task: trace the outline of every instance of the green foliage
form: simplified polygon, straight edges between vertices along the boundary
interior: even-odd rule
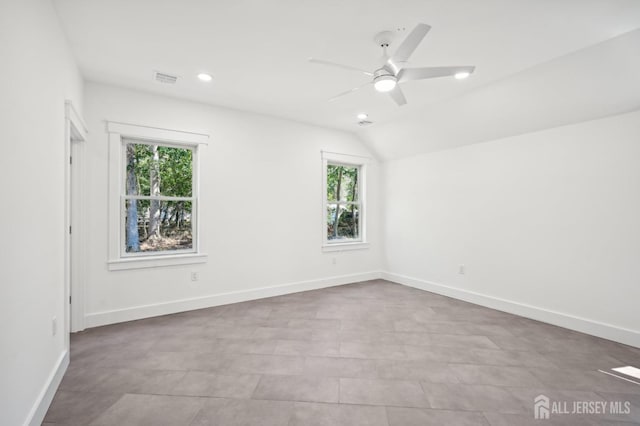
[[[327,168],[327,201],[358,201],[358,167],[339,165],[335,165],[329,164]],[[340,188],[340,192],[338,195],[338,188]]]
[[[178,197],[192,197],[193,167],[193,151],[189,149],[130,142],[127,146],[127,178],[134,178],[135,184],[127,188],[127,195]],[[155,201],[155,209],[150,201],[137,199],[137,202],[127,202],[127,221],[137,217],[138,236],[132,237],[141,243],[141,251],[171,250],[191,247],[192,237],[191,219],[192,202],[188,200]],[[159,239],[155,235],[150,235],[151,212],[154,211],[160,215],[153,218],[159,226]],[[127,237],[136,229],[127,227]]]
[[[159,171],[160,191],[160,195],[166,196],[189,197],[192,195],[192,150],[188,149],[162,146],[158,146],[158,161],[157,168]],[[134,148],[135,158],[134,172],[138,183],[137,194],[128,194],[131,195],[151,195],[151,187],[150,176],[151,169],[154,165],[152,145],[142,144],[132,144]]]
[[[327,239],[355,239],[359,237],[359,211],[356,203],[359,201],[359,184],[358,179],[359,167],[353,166],[330,164],[327,167],[327,198],[328,202],[327,221]],[[337,202],[348,203],[339,205]]]

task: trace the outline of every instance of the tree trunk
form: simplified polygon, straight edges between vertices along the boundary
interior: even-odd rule
[[[159,159],[158,146],[155,145],[150,146],[153,156],[150,168],[150,196],[160,196],[160,182]],[[151,199],[150,203],[149,228],[148,237],[151,239],[156,239],[160,237],[160,201]]]
[[[351,218],[352,226],[352,235],[355,239],[357,237],[356,233],[358,229],[358,228],[356,220],[355,211],[356,204],[352,204],[351,207],[352,220]],[[353,179],[353,183],[351,201],[354,202],[357,200],[355,198],[356,196],[358,181],[358,173],[356,170],[356,172]],[[359,211],[358,214],[360,213]]]
[[[338,171],[338,176],[336,188],[336,210],[334,220],[334,224],[333,228],[334,234],[334,238],[338,238],[338,227],[340,212],[340,205],[339,205],[341,190],[341,183],[343,171],[343,167],[340,167]]]
[[[126,245],[126,252],[136,252],[140,251],[140,247],[138,227],[138,218],[137,199],[130,200],[127,209],[127,222]],[[126,182],[128,195],[137,195],[137,179],[135,173],[135,163],[136,161],[135,148],[133,144],[126,144],[127,166],[127,173]]]

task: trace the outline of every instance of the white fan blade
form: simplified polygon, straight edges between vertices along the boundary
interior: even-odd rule
[[[335,100],[339,98],[354,92],[372,83],[373,82],[369,82],[361,86],[353,88],[347,91],[340,93],[329,99],[327,100],[330,102]]]
[[[368,76],[373,76],[373,73],[370,72],[359,68],[341,64],[329,61],[318,59],[312,58],[308,58],[309,62],[314,63],[330,66],[336,67],[349,70],[354,71],[360,72]]]
[[[409,58],[432,27],[423,23],[419,23],[409,34],[396,50],[393,56],[387,62],[397,70],[398,63],[407,62]]]
[[[453,76],[459,73],[472,73],[476,67],[473,66],[450,66],[446,67],[435,67],[413,68],[404,68],[399,71],[398,76],[398,81],[402,82],[425,79]]]
[[[399,106],[405,105],[407,102],[405,97],[398,84],[396,87],[391,91],[389,93],[391,97],[397,104]]]

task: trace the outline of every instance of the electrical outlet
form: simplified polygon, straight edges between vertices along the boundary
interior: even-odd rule
[[[191,272],[191,281],[195,281],[194,282],[199,280],[199,273],[197,272]]]
[[[464,275],[466,271],[466,268],[464,264],[460,264],[459,266],[458,273]]]
[[[337,259],[336,257],[332,257],[332,263],[333,265],[337,264]]]
[[[57,333],[57,317],[54,316],[52,319],[52,334],[54,337]]]

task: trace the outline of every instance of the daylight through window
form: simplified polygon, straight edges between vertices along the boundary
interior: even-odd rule
[[[361,167],[356,165],[339,164],[328,162],[326,173],[326,236],[327,242],[338,242],[361,241],[361,227],[362,205],[360,199],[361,175]]]
[[[124,170],[122,194],[122,252],[123,256],[193,252],[196,220],[196,201],[194,187],[194,165],[195,148],[190,146],[174,146],[158,143],[132,139],[123,139]]]

